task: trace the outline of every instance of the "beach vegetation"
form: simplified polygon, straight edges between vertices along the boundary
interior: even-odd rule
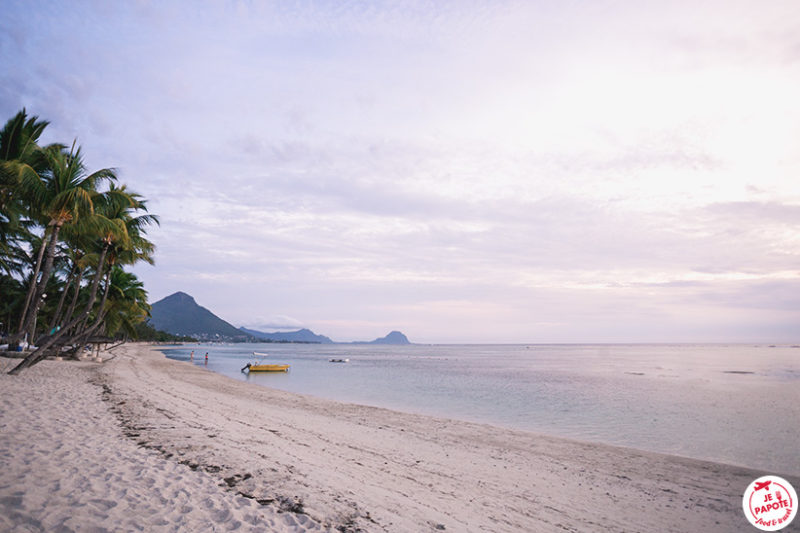
[[[135,325],[136,335],[131,337],[141,341],[165,343],[177,343],[181,342],[192,343],[196,343],[200,340],[192,336],[178,335],[173,334],[154,328],[149,322],[145,321],[144,322],[140,322]]]
[[[52,354],[79,356],[87,342],[94,337],[135,338],[140,330],[137,326],[147,320],[150,310],[144,285],[126,268],[142,261],[153,264],[155,247],[146,235],[147,229],[160,223],[156,216],[148,212],[146,199],[119,182],[117,171],[111,168],[89,171],[81,148],[75,141],[69,146],[58,143],[41,145],[40,138],[49,123],[29,114],[23,109],[6,122],[0,133],[0,331],[8,350],[28,348],[25,359],[10,372],[17,373]]]

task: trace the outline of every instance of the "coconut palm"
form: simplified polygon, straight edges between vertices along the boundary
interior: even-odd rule
[[[20,310],[24,293],[24,287],[20,281],[11,276],[0,275],[0,294],[2,294],[2,298],[0,298],[0,337],[11,331],[13,317],[15,317]]]
[[[147,293],[144,289],[143,283],[133,274],[125,271],[119,266],[115,266],[110,270],[109,283],[110,288],[105,307],[103,320],[105,325],[105,331],[107,335],[114,335],[121,331],[133,338],[136,334],[136,325],[144,321],[149,316],[150,306],[147,302]]]
[[[71,266],[70,272],[67,278],[66,290],[61,294],[59,301],[59,309],[49,330],[70,322],[81,297],[81,288],[84,277],[88,275],[89,279],[94,279],[91,272],[96,271],[97,265],[102,263],[105,259],[100,257],[103,247],[101,237],[109,232],[116,232],[116,227],[106,217],[99,213],[95,212],[71,224],[65,225],[60,235],[65,241],[67,250],[65,254]],[[93,197],[93,204],[103,204],[106,193],[96,192]],[[67,298],[70,286],[72,288],[70,302],[65,312],[60,312]]]
[[[61,290],[57,305],[50,322],[48,329],[50,331],[57,327],[62,316],[67,299],[71,288],[76,287],[72,294],[76,294],[80,287],[81,261],[83,255],[83,251],[73,246],[65,245],[62,256],[64,265],[63,269],[64,279],[63,290]]]
[[[104,248],[101,256],[106,258],[108,269],[104,292],[95,315],[95,322],[89,329],[89,333],[95,331],[102,321],[109,288],[111,271],[116,265],[133,264],[141,260],[153,264],[154,245],[144,237],[144,230],[147,226],[160,223],[157,216],[149,214],[135,215],[137,211],[147,211],[146,203],[138,193],[130,191],[124,186],[117,188],[112,184],[108,191],[100,196],[97,202],[97,213],[109,221],[109,230],[103,237]],[[89,317],[87,312],[84,327]]]
[[[77,330],[69,342],[80,347],[88,336],[97,330],[102,323],[105,311],[104,307],[110,290],[110,269],[122,258],[132,262],[134,257],[152,262],[153,245],[143,237],[143,229],[148,225],[158,223],[158,217],[149,214],[134,216],[138,210],[146,210],[146,202],[137,194],[129,191],[124,187],[116,187],[112,184],[108,191],[94,195],[93,207],[97,209],[83,222],[97,231],[95,245],[100,248],[84,310],[51,336],[43,341],[38,349],[27,357],[9,373],[16,374],[44,358],[47,351],[52,347],[69,331],[77,326]],[[107,273],[105,287],[98,309],[94,311],[95,321],[90,327],[86,326],[92,313],[103,273]]]
[[[82,217],[90,215],[94,212],[93,197],[99,184],[105,181],[113,181],[117,179],[115,170],[107,168],[88,174],[82,156],[80,147],[76,148],[74,143],[72,149],[67,151],[58,147],[49,147],[43,150],[47,166],[45,170],[38,173],[26,173],[21,180],[21,187],[40,223],[45,226],[45,234],[46,243],[43,265],[41,252],[37,261],[29,291],[30,299],[23,308],[18,334],[18,338],[28,330],[34,320],[40,304],[42,295],[51,273],[60,230],[66,224],[75,223]],[[41,277],[37,280],[36,274],[41,268]]]
[[[117,188],[112,185],[107,195],[118,194],[128,198],[130,205],[126,206],[113,204],[109,206],[107,216],[112,219],[121,220],[124,226],[125,239],[120,239],[111,246],[109,252],[109,264],[114,265],[132,265],[140,261],[144,261],[150,264],[154,264],[153,256],[155,249],[155,245],[144,236],[148,226],[160,225],[159,218],[155,215],[147,213],[146,201],[137,193],[127,190],[126,186]],[[137,214],[137,212],[144,212],[144,214]]]
[[[39,120],[36,116],[28,118],[24,108],[8,121],[0,131],[0,244],[4,243],[12,231],[16,229],[15,224],[24,213],[24,203],[19,194],[19,188],[23,175],[33,174],[44,168],[44,161],[37,141],[49,122]]]
[[[0,286],[3,296],[0,308],[0,331],[16,331],[9,343],[17,342],[26,331],[34,335],[33,327],[38,317],[49,333],[41,339],[40,347],[10,372],[15,374],[44,358],[45,353],[60,343],[79,341],[102,327],[108,332],[125,331],[132,333],[136,324],[145,318],[149,312],[143,287],[133,274],[126,273],[121,267],[141,261],[153,262],[154,244],[144,237],[147,227],[158,222],[158,217],[148,213],[145,200],[139,195],[115,184],[117,178],[114,168],[88,173],[80,149],[74,142],[71,149],[57,144],[41,147],[37,142],[48,123],[28,116],[23,108],[0,131]],[[12,330],[11,319],[20,325]],[[99,187],[106,184],[108,188],[102,192]],[[45,291],[50,297],[43,301]]]
[[[24,108],[8,121],[0,131],[0,274],[10,275],[14,274],[21,275],[23,270],[24,242],[29,236],[30,222],[26,217],[27,205],[21,193],[22,176],[33,175],[44,168],[45,163],[37,141],[48,124],[34,116],[29,118]]]

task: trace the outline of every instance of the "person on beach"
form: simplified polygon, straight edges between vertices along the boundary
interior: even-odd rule
[[[193,361],[194,351],[192,350],[190,354],[190,361]]]
[[[205,355],[205,364],[209,363],[208,362],[208,352],[206,352]]]

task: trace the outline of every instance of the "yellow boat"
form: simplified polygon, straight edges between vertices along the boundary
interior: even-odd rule
[[[242,372],[288,372],[290,365],[268,364],[252,364],[248,363],[245,367],[242,368]]]

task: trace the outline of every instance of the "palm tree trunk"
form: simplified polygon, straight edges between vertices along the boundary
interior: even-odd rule
[[[68,323],[60,330],[48,338],[45,338],[38,349],[29,355],[8,373],[11,375],[15,375],[39,362],[45,358],[47,350],[51,347],[70,329],[82,321],[84,321],[88,318],[96,298],[98,286],[102,275],[105,258],[109,245],[106,243],[99,259],[95,275],[93,279],[89,299],[83,312]]]
[[[97,327],[104,316],[104,309],[107,299],[110,287],[111,265],[110,265],[106,275],[104,292],[97,309],[95,322],[87,330],[93,331]],[[78,328],[78,335],[83,335],[87,328],[89,314],[87,313],[84,319],[84,322],[82,326]]]
[[[97,317],[95,322],[91,328],[96,328],[99,324],[104,316],[104,310],[108,295],[110,289],[111,267],[110,265],[106,276],[104,292],[97,313]]]
[[[76,345],[75,349],[72,354],[77,360],[78,357],[78,353],[82,350],[84,345],[88,342],[92,335],[103,323],[105,317],[105,313],[101,313],[97,318],[95,322],[79,336],[74,344]]]
[[[11,336],[9,346],[10,350],[13,344],[17,344],[26,330],[25,326],[25,322],[30,304],[37,287],[37,280],[43,259],[46,246],[45,245],[50,229],[50,224],[45,229],[36,262],[27,293],[25,303],[20,318],[18,329],[16,334]]]
[[[104,292],[97,310],[97,315],[93,324],[83,331],[80,334],[76,343],[78,351],[73,354],[76,358],[78,353],[86,343],[94,332],[99,328],[105,317],[104,309],[107,299],[109,293],[110,285],[111,267],[110,267],[106,276]]]
[[[61,222],[56,222],[53,227],[50,239],[47,245],[47,253],[45,262],[41,272],[41,278],[37,284],[31,304],[32,310],[25,319],[21,333],[32,328],[40,307],[45,288],[51,274],[54,260],[58,237],[62,224]],[[33,336],[34,332],[31,331],[29,338],[30,343],[34,341]]]
[[[80,329],[84,329],[96,297],[99,283],[103,273],[105,260],[106,255],[110,246],[107,242],[106,242],[101,253],[92,283],[88,302],[81,316],[83,317],[83,325]]]
[[[53,331],[58,323],[68,293],[77,274],[78,268],[77,262],[73,264],[58,303],[58,304],[52,319],[48,327],[48,331]]]
[[[69,307],[62,321],[62,324],[69,323],[71,320],[75,309],[77,305],[78,300],[80,293],[80,286],[82,279],[84,273],[82,269],[78,271],[77,279],[75,281],[75,287],[73,296]]]

